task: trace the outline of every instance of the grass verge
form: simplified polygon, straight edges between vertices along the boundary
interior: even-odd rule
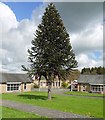
[[[65,94],[74,95],[86,96],[90,96],[101,97],[105,96],[105,95],[96,93],[92,93],[82,92],[75,91],[77,92],[74,91],[70,92],[72,91],[68,91],[66,92],[65,93]]]
[[[40,117],[42,116],[36,115],[31,113],[25,112],[11,108],[6,107],[2,106],[2,108],[0,105],[0,107],[2,110],[2,118],[39,118],[37,119],[42,118],[44,119],[42,120],[46,120],[46,118],[44,117]]]

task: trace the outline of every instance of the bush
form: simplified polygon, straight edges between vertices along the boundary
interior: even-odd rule
[[[67,88],[68,87],[68,83],[64,82],[62,82],[62,86],[63,88]]]

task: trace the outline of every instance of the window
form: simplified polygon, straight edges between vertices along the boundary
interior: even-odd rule
[[[7,84],[7,91],[10,91],[19,90],[19,88],[20,84]]]
[[[86,91],[86,87],[84,83],[83,86],[83,91]]]
[[[56,85],[57,87],[57,83],[56,81]]]
[[[26,83],[24,83],[24,89],[26,89]]]
[[[95,92],[99,92],[103,91],[103,85],[92,85],[91,88],[92,91]]]

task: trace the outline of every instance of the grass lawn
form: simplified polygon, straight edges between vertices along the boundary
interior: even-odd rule
[[[0,109],[2,109],[2,118],[39,118],[37,119],[42,118],[44,119],[42,120],[47,120],[45,118],[38,115],[33,114],[31,113],[25,112],[11,108],[5,107],[3,106],[2,108],[0,105]]]
[[[76,113],[78,114],[90,116],[90,117],[103,118],[103,99],[99,98],[84,98],[76,96],[66,96],[53,94],[53,99],[51,101],[47,100],[47,93],[43,92],[25,92],[27,93],[22,93],[6,94],[2,94],[2,99],[13,100],[11,101],[16,101],[28,104],[36,105],[39,106],[53,109],[67,112]]]
[[[0,94],[0,99],[2,99],[2,94]]]
[[[70,92],[72,91],[68,91],[64,93],[67,94],[74,95],[87,96],[105,96],[105,95],[101,94],[93,93],[81,92],[75,91],[77,92],[74,91]]]

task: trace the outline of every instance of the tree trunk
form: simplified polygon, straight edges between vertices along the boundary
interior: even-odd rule
[[[40,78],[38,82],[39,92],[40,90]]]
[[[48,82],[48,100],[51,100],[51,91],[52,83],[50,82]]]

